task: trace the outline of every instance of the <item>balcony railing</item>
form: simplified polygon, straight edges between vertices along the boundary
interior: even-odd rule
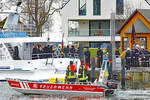
[[[72,36],[110,36],[110,29],[88,29],[74,30],[73,29],[68,31],[68,35],[71,37]]]

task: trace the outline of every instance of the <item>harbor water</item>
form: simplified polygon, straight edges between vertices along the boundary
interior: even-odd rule
[[[149,100],[150,98],[150,90],[146,89],[147,90],[129,90],[131,89],[125,90],[116,90],[114,94],[115,95],[107,96],[100,96],[84,95],[84,96],[79,94],[79,95],[74,96],[68,95],[61,95],[63,94],[57,95],[25,95],[20,93],[13,90],[8,86],[7,82],[0,82],[0,100]]]

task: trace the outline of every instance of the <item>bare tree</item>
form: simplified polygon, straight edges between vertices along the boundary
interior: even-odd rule
[[[29,17],[30,15],[35,25],[36,31],[36,36],[39,36],[41,32],[42,28],[43,25],[47,22],[51,15],[52,15],[57,11],[63,8],[70,0],[26,0],[26,6]]]
[[[121,10],[123,9],[123,15],[118,15],[116,16],[118,19],[125,20],[134,12],[134,10],[138,8],[139,10],[141,7],[141,2],[137,5],[133,4],[135,3],[129,0],[125,0],[124,8],[118,8]]]
[[[31,23],[35,25],[36,32],[35,33],[36,36],[39,36],[41,33],[43,25],[46,23],[51,16],[52,15],[56,12],[60,10],[67,5],[70,0],[22,0],[22,6],[21,4],[22,13],[25,13],[21,17],[25,19],[28,19],[28,21],[31,25]],[[1,5],[3,5],[2,9],[4,7],[8,9],[10,9],[10,5],[14,5],[17,4],[17,0],[7,0],[4,2],[6,3]],[[0,2],[1,4],[1,0],[0,0]],[[3,9],[0,10],[3,11]]]

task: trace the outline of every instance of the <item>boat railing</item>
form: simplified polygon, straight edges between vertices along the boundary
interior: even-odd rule
[[[32,59],[38,59],[51,58],[79,58],[77,53],[69,53],[65,54],[51,53],[42,53],[38,54],[32,54]]]
[[[31,82],[38,83],[49,83],[49,81],[49,79],[35,80],[21,79],[15,78],[17,79],[11,78],[6,78],[6,80],[12,81],[25,82],[29,82],[33,83]],[[65,82],[63,83],[57,82],[53,83],[50,83],[51,84],[60,84],[73,85],[89,85],[94,86],[92,85],[100,86],[101,84],[97,82],[98,83],[86,82],[69,82],[71,83]]]

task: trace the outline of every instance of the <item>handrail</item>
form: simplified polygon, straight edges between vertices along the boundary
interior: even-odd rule
[[[32,54],[32,59],[37,59],[50,58],[79,58],[79,57],[77,53],[66,53],[66,55],[64,54],[50,53],[41,53],[37,54]]]
[[[10,78],[6,78],[7,82],[8,80],[13,81],[17,81],[21,82],[19,81],[24,82],[30,82],[43,83],[56,84],[61,84],[74,85],[88,85],[92,86],[96,85],[100,85],[100,83],[99,82],[95,83],[89,82],[79,82],[67,83],[68,82],[62,83],[49,83],[49,79],[37,80],[33,80],[23,79],[19,79],[15,78],[17,79]]]

